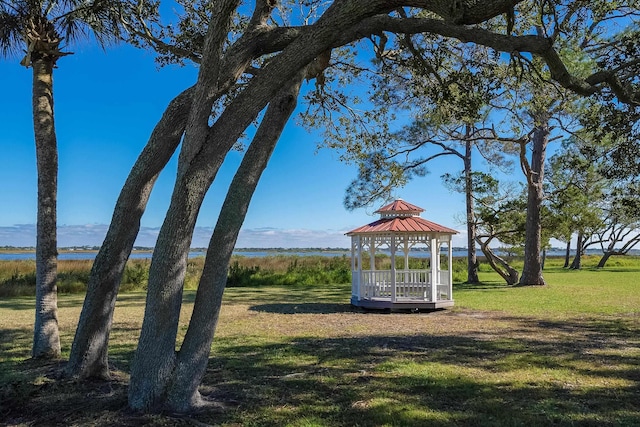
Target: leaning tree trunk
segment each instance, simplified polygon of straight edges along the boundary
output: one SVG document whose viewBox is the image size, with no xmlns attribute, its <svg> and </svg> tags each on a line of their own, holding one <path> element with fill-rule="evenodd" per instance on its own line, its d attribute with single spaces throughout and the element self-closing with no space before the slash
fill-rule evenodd
<svg viewBox="0 0 640 427">
<path fill-rule="evenodd" d="M 583 251 L 583 243 L 584 237 L 582 232 L 579 232 L 577 238 L 576 250 L 576 254 L 571 264 L 570 269 L 578 270 L 581 269 L 581 262 Z"/>
<path fill-rule="evenodd" d="M 478 265 L 476 251 L 476 225 L 474 212 L 473 189 L 472 167 L 471 163 L 472 149 L 472 143 L 470 137 L 470 128 L 467 124 L 466 129 L 465 156 L 464 161 L 465 187 L 466 209 L 467 235 L 467 246 L 468 250 L 467 261 L 467 282 L 472 284 L 479 283 L 478 270 Z"/>
<path fill-rule="evenodd" d="M 599 261 L 598 266 L 597 264 L 596 268 L 604 268 L 607 262 L 611 256 L 617 254 L 617 252 L 613 251 L 605 251 L 603 255 Z"/>
<path fill-rule="evenodd" d="M 178 174 L 170 206 L 160 231 L 150 269 L 146 307 L 142 330 L 132 366 L 129 393 L 129 404 L 132 409 L 148 411 L 160 410 L 165 404 L 164 399 L 176 363 L 175 342 L 181 303 L 182 287 L 191 237 L 200 205 L 225 156 L 244 131 L 285 84 L 324 50 L 337 33 L 328 27 L 318 27 L 318 31 L 309 33 L 295 41 L 265 67 L 225 109 L 208 131 L 204 138 L 199 138 L 198 129 L 201 124 L 195 123 L 196 133 L 194 140 L 189 140 L 190 125 L 188 126 L 179 159 Z M 194 145 L 199 145 L 200 149 L 194 149 Z"/>
<path fill-rule="evenodd" d="M 533 148 L 530 168 L 526 164 L 526 159 L 521 156 L 521 161 L 525 162 L 524 167 L 527 177 L 528 191 L 524 257 L 524 264 L 519 286 L 540 285 L 546 285 L 542 273 L 541 248 L 541 212 L 543 197 L 543 191 L 544 165 L 549 133 L 548 119 L 543 119 L 534 129 L 532 138 Z"/>
<path fill-rule="evenodd" d="M 132 365 L 129 392 L 129 405 L 133 410 L 156 411 L 164 408 L 167 388 L 175 367 L 176 357 L 175 348 L 178 324 L 182 300 L 183 285 L 191 242 L 197 216 L 205 195 L 216 175 L 226 155 L 242 132 L 258 114 L 258 109 L 241 115 L 230 106 L 214 126 L 213 136 L 208 138 L 210 145 L 204 148 L 187 164 L 180 167 L 169 208 L 158 237 L 151 262 L 144 318 L 140 337 Z M 229 120 L 231 114 L 235 119 Z"/>
<path fill-rule="evenodd" d="M 108 375 L 107 357 L 108 335 L 110 331 L 115 299 L 124 268 L 139 228 L 139 223 L 149 192 L 158 173 L 166 163 L 170 151 L 174 151 L 186 126 L 186 122 L 193 100 L 193 86 L 173 100 L 155 129 L 148 144 L 135 165 L 120 196 L 108 234 L 94 263 L 87 295 L 67 370 L 69 374 L 80 377 Z M 234 50 L 227 61 L 227 66 L 221 74 L 220 64 L 204 62 L 201 66 L 215 69 L 206 75 L 206 89 L 200 91 L 200 98 L 205 98 L 204 114 L 207 118 L 211 111 L 207 105 L 222 96 L 249 65 L 251 58 L 260 54 L 262 45 L 257 40 L 253 40 L 252 31 L 247 31 L 249 42 L 241 43 L 242 39 L 236 43 L 241 47 Z M 255 28 L 263 25 L 273 5 L 258 3 L 251 25 Z M 218 37 L 209 44 L 215 56 L 221 54 L 221 47 L 226 41 L 225 25 L 216 25 Z M 224 2 L 233 7 L 236 0 Z M 218 43 L 218 48 L 213 47 L 212 43 Z"/>
<path fill-rule="evenodd" d="M 189 88 L 172 100 L 153 132 L 148 143 L 138 158 L 129 175 L 116 204 L 108 232 L 94 262 L 89 279 L 87 291 L 66 370 L 67 374 L 79 378 L 95 377 L 102 378 L 109 378 L 108 355 L 108 343 L 117 295 L 124 270 L 140 228 L 140 220 L 145 210 L 148 199 L 157 177 L 164 168 L 180 143 L 191 103 L 193 88 Z"/>
<path fill-rule="evenodd" d="M 496 254 L 493 251 L 490 247 L 490 244 L 494 237 L 490 237 L 483 241 L 479 240 L 481 250 L 490 266 L 503 278 L 508 285 L 514 285 L 518 283 L 519 272 L 510 265 L 507 261 Z"/>
<path fill-rule="evenodd" d="M 53 108 L 53 69 L 55 61 L 46 56 L 32 61 L 33 73 L 33 114 L 38 178 L 36 262 L 36 307 L 32 356 L 36 358 L 56 358 L 61 355 L 57 313 L 57 190 L 58 157 Z"/>
<path fill-rule="evenodd" d="M 195 170 L 191 173 L 184 174 L 176 183 L 167 215 L 160 230 L 151 262 L 143 325 L 132 365 L 129 392 L 129 404 L 134 409 L 155 410 L 161 407 L 166 390 L 166 385 L 174 369 L 177 330 L 182 300 L 183 283 L 187 265 L 187 260 L 196 219 L 210 180 L 206 178 L 207 185 L 202 185 L 201 181 L 202 169 Z"/>
<path fill-rule="evenodd" d="M 172 410 L 182 412 L 188 411 L 202 404 L 198 388 L 206 369 L 211 346 L 216 327 L 228 274 L 228 265 L 241 227 L 247 212 L 253 194 L 284 127 L 296 106 L 296 102 L 302 78 L 298 78 L 271 103 L 260 126 L 237 171 L 228 191 L 209 245 L 202 276 L 198 289 L 192 315 L 186 335 L 177 357 L 175 369 L 168 391 L 166 407 Z"/>
</svg>

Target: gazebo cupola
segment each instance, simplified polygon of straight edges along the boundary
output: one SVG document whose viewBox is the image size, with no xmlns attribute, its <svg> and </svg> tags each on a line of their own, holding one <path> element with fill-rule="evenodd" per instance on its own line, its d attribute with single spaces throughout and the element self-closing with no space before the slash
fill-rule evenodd
<svg viewBox="0 0 640 427">
<path fill-rule="evenodd" d="M 451 237 L 458 232 L 420 217 L 423 209 L 399 199 L 375 211 L 381 215 L 378 220 L 353 230 L 346 234 L 351 237 L 352 275 L 352 293 L 351 304 L 367 308 L 394 309 L 400 308 L 411 309 L 423 308 L 434 309 L 453 306 L 452 285 L 452 252 Z M 429 256 L 429 268 L 410 269 L 408 261 L 413 250 L 416 256 L 418 248 L 423 258 L 427 248 Z M 390 255 L 390 267 L 376 269 L 376 254 L 382 251 Z M 447 262 L 443 269 L 441 253 L 445 245 L 447 249 Z"/>
</svg>

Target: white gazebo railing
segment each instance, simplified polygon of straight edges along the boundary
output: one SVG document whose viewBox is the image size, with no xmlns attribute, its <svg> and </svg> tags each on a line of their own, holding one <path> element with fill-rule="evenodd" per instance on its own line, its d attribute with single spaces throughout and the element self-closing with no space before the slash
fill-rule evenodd
<svg viewBox="0 0 640 427">
<path fill-rule="evenodd" d="M 448 270 L 440 270 L 440 282 L 436 287 L 436 298 L 433 298 L 433 287 L 430 279 L 431 271 L 426 269 L 420 270 L 397 270 L 395 273 L 395 281 L 392 280 L 393 275 L 391 270 L 365 270 L 361 271 L 359 279 L 354 278 L 354 294 L 361 298 L 376 298 L 388 299 L 392 302 L 400 301 L 408 299 L 424 301 L 451 300 L 451 293 Z M 356 276 L 359 273 L 354 272 Z"/>
</svg>

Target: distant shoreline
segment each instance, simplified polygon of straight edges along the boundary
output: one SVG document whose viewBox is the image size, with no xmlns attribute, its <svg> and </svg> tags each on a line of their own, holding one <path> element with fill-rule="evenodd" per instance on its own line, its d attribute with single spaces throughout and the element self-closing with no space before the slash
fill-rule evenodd
<svg viewBox="0 0 640 427">
<path fill-rule="evenodd" d="M 341 253 L 351 251 L 347 248 L 235 248 L 234 253 L 262 252 L 289 253 L 319 252 L 328 253 Z M 0 254 L 15 253 L 35 253 L 36 248 L 30 247 L 2 247 L 0 250 Z M 96 253 L 100 250 L 98 247 L 92 248 L 65 248 L 58 248 L 58 253 Z M 155 248 L 134 248 L 131 252 L 140 253 L 152 253 Z M 191 248 L 190 252 L 206 252 L 208 248 Z"/>
<path fill-rule="evenodd" d="M 241 256 L 257 256 L 261 257 L 266 256 L 289 255 L 303 256 L 307 255 L 336 256 L 350 254 L 350 248 L 236 248 L 233 252 L 234 255 Z M 58 249 L 58 253 L 64 258 L 69 259 L 69 254 L 82 254 L 84 258 L 98 253 L 100 247 L 66 247 Z M 0 259 L 5 258 L 10 255 L 21 255 L 25 257 L 32 255 L 35 256 L 35 248 L 23 247 L 11 247 L 5 246 L 0 248 Z M 131 256 L 138 258 L 146 258 L 153 254 L 154 248 L 148 247 L 135 247 L 132 251 Z M 552 248 L 547 250 L 547 256 L 552 257 L 564 256 L 566 250 L 562 248 Z M 190 256 L 205 256 L 208 248 L 190 248 Z M 429 256 L 430 251 L 426 248 L 413 248 L 412 252 L 419 257 Z M 454 256 L 459 257 L 463 255 L 468 249 L 463 247 L 453 247 Z M 588 249 L 584 255 L 595 255 L 602 256 L 603 252 L 599 249 Z M 640 256 L 640 249 L 632 249 L 627 256 Z M 477 250 L 477 256 L 483 256 L 480 250 Z M 570 256 L 575 256 L 575 250 L 571 250 Z"/>
</svg>

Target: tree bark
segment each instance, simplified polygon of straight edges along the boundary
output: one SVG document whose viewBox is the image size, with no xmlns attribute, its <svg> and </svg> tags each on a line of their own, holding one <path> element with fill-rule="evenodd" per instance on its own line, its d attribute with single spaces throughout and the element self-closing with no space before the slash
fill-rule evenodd
<svg viewBox="0 0 640 427">
<path fill-rule="evenodd" d="M 154 130 L 147 144 L 134 165 L 122 189 L 115 207 L 108 232 L 93 264 L 88 283 L 88 287 L 66 370 L 67 374 L 79 378 L 95 377 L 102 378 L 109 378 L 108 355 L 108 343 L 117 295 L 124 270 L 139 231 L 141 218 L 144 212 L 152 189 L 159 174 L 164 168 L 180 143 L 191 104 L 193 88 L 189 88 L 172 100 Z"/>
<path fill-rule="evenodd" d="M 564 268 L 568 268 L 570 263 L 570 242 L 571 244 L 570 238 L 567 242 L 565 254 L 565 261 L 563 267 Z"/>
<path fill-rule="evenodd" d="M 468 249 L 467 264 L 467 282 L 472 284 L 479 283 L 478 270 L 478 265 L 476 251 L 476 224 L 474 212 L 473 187 L 472 170 L 471 158 L 472 154 L 471 130 L 469 125 L 467 125 L 465 130 L 466 134 L 464 163 L 465 185 L 466 211 L 467 231 L 467 245 Z"/>
<path fill-rule="evenodd" d="M 147 411 L 154 411 L 162 408 L 166 394 L 166 388 L 174 369 L 176 357 L 175 350 L 177 330 L 182 300 L 183 283 L 185 275 L 188 255 L 195 225 L 202 202 L 226 155 L 241 134 L 266 104 L 250 103 L 241 113 L 233 108 L 239 104 L 237 97 L 225 110 L 211 128 L 207 125 L 213 100 L 209 93 L 216 91 L 216 82 L 204 76 L 211 72 L 218 75 L 220 59 L 206 57 L 220 55 L 220 49 L 212 45 L 212 38 L 224 42 L 225 37 L 218 37 L 221 32 L 226 34 L 232 10 L 227 10 L 227 16 L 213 12 L 210 25 L 220 24 L 225 28 L 210 28 L 205 43 L 209 48 L 204 54 L 194 95 L 194 102 L 190 111 L 178 164 L 178 173 L 169 208 L 158 237 L 150 267 L 145 313 L 140 337 L 132 365 L 129 393 L 130 408 Z M 219 13 L 230 2 L 221 2 L 216 5 Z M 236 113 L 232 119 L 228 118 L 232 111 Z M 203 113 L 208 107 L 208 115 Z M 278 88 L 270 88 L 275 92 Z"/>
<path fill-rule="evenodd" d="M 56 358 L 61 355 L 57 311 L 57 184 L 58 162 L 57 143 L 54 122 L 53 99 L 53 68 L 56 61 L 47 56 L 32 61 L 33 75 L 33 113 L 38 181 L 37 210 L 36 275 L 36 305 L 32 357 L 37 358 Z"/>
<path fill-rule="evenodd" d="M 583 241 L 584 237 L 582 232 L 579 232 L 577 238 L 576 250 L 576 254 L 571 264 L 570 269 L 574 269 L 577 270 L 581 269 L 581 261 L 583 250 Z"/>
<path fill-rule="evenodd" d="M 135 164 L 119 197 L 108 233 L 95 261 L 90 278 L 87 294 L 67 369 L 68 374 L 79 378 L 108 376 L 108 361 L 107 354 L 108 340 L 116 298 L 122 275 L 140 226 L 140 218 L 144 212 L 151 189 L 159 173 L 164 167 L 179 143 L 193 103 L 194 87 L 190 87 L 174 99 L 169 105 L 155 129 L 145 149 Z M 206 68 L 214 68 L 213 72 L 200 83 L 208 89 L 199 93 L 200 101 L 208 105 L 220 98 L 251 63 L 251 59 L 278 48 L 278 44 L 268 40 L 269 31 L 262 27 L 273 5 L 258 3 L 250 26 L 245 34 L 227 53 L 223 64 L 209 59 L 202 64 Z M 211 41 L 209 46 L 215 53 L 220 54 L 219 46 L 224 43 L 224 27 L 215 25 L 218 31 L 213 31 L 211 37 L 217 39 L 218 49 Z M 231 0 L 225 6 L 235 3 Z M 208 115 L 202 113 L 201 118 Z"/>
<path fill-rule="evenodd" d="M 523 271 L 519 282 L 519 286 L 540 285 L 546 285 L 542 274 L 541 249 L 541 210 L 543 198 L 543 191 L 544 165 L 549 134 L 548 118 L 544 117 L 538 118 L 532 139 L 533 149 L 530 167 L 525 167 L 527 174 L 528 192 Z"/>
<path fill-rule="evenodd" d="M 265 169 L 282 131 L 295 107 L 302 78 L 300 77 L 281 93 L 270 105 L 252 143 L 248 149 L 230 186 L 209 245 L 203 272 L 199 285 L 189 326 L 183 343 L 177 357 L 175 370 L 167 394 L 167 407 L 172 410 L 182 412 L 188 411 L 202 404 L 202 400 L 198 391 L 198 387 L 205 372 L 219 314 L 228 273 L 228 265 L 241 227 L 248 210 L 249 204 L 262 173 Z"/>
</svg>

